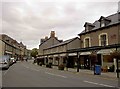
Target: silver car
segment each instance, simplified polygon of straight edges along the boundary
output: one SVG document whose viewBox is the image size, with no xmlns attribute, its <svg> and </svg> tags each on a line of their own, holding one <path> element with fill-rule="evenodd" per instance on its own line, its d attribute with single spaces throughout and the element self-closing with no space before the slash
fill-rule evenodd
<svg viewBox="0 0 120 89">
<path fill-rule="evenodd" d="M 0 58 L 0 69 L 8 69 L 10 65 L 10 57 L 6 55 L 5 55 L 1 57 Z"/>
<path fill-rule="evenodd" d="M 13 56 L 11 59 L 10 57 L 10 65 L 14 64 L 15 62 L 16 64 L 16 60 Z"/>
</svg>

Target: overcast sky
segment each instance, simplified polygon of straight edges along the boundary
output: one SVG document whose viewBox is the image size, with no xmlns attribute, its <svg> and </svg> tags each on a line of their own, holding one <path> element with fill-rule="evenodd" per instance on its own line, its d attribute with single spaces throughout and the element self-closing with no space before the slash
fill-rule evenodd
<svg viewBox="0 0 120 89">
<path fill-rule="evenodd" d="M 118 10 L 118 2 L 119 0 L 109 0 L 104 0 L 100 2 L 96 2 L 99 0 L 94 0 L 91 2 L 89 2 L 86 0 L 83 2 L 79 0 L 2 0 L 4 1 L 0 1 L 0 19 L 2 22 L 2 24 L 0 24 L 0 28 L 2 29 L 0 33 L 4 33 L 8 35 L 13 38 L 19 42 L 22 41 L 27 47 L 27 48 L 31 49 L 36 47 L 39 48 L 40 40 L 40 39 L 50 35 L 50 31 L 54 31 L 56 32 L 56 36 L 61 40 L 65 40 L 78 36 L 78 35 L 84 28 L 83 26 L 85 22 L 89 22 L 92 23 L 100 18 L 100 16 L 108 16 L 117 12 Z"/>
</svg>

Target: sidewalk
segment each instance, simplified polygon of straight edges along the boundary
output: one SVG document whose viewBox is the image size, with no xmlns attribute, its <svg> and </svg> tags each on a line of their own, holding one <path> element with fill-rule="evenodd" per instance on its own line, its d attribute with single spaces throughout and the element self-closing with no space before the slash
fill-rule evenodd
<svg viewBox="0 0 120 89">
<path fill-rule="evenodd" d="M 77 68 L 68 68 L 69 73 L 70 72 L 76 73 L 80 74 L 78 73 L 83 73 L 91 75 L 94 75 L 94 71 L 85 69 L 79 69 L 79 72 L 77 72 Z M 106 78 L 116 78 L 117 80 L 117 73 L 113 72 L 101 72 L 101 75 L 98 75 L 98 76 Z M 57 69 L 58 71 L 58 67 L 57 66 L 53 66 L 53 69 Z M 65 67 L 64 71 L 67 71 Z"/>
<path fill-rule="evenodd" d="M 77 73 L 77 74 L 82 73 L 92 75 L 94 75 L 94 71 L 85 69 L 79 69 L 79 71 L 78 73 L 76 68 L 68 68 L 68 72 Z M 102 72 L 101 75 L 97 75 L 97 76 L 107 78 L 113 78 L 117 79 L 117 73 L 113 72 Z M 52 66 L 52 69 L 58 70 L 58 66 Z M 44 65 L 42 65 L 42 67 L 47 67 Z M 67 71 L 65 67 L 64 71 Z M 32 63 L 32 61 L 28 61 L 31 63 Z M 36 62 L 35 65 L 37 65 Z"/>
</svg>

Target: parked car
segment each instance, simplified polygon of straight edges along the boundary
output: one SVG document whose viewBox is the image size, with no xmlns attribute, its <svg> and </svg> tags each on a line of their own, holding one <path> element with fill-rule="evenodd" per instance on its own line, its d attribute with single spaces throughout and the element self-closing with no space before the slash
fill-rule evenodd
<svg viewBox="0 0 120 89">
<path fill-rule="evenodd" d="M 1 57 L 0 58 L 0 69 L 8 69 L 10 65 L 10 57 L 6 55 L 5 55 Z"/>
<path fill-rule="evenodd" d="M 14 64 L 15 62 L 16 64 L 16 60 L 13 56 L 11 59 L 10 57 L 10 65 Z"/>
</svg>

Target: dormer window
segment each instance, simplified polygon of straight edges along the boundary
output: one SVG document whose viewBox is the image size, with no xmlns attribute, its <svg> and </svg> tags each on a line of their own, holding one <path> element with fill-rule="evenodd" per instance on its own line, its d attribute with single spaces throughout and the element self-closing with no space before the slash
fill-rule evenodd
<svg viewBox="0 0 120 89">
<path fill-rule="evenodd" d="M 86 26 L 85 29 L 86 32 L 90 31 L 89 30 L 89 26 Z"/>
<path fill-rule="evenodd" d="M 110 19 L 105 17 L 101 16 L 99 20 L 98 20 L 100 23 L 100 27 L 104 27 L 108 25 L 111 21 Z"/>
<path fill-rule="evenodd" d="M 105 25 L 105 23 L 103 19 L 101 22 L 101 27 L 104 27 Z"/>
<path fill-rule="evenodd" d="M 87 32 L 92 30 L 95 26 L 91 23 L 86 22 L 84 26 L 85 28 L 86 33 Z"/>
</svg>

